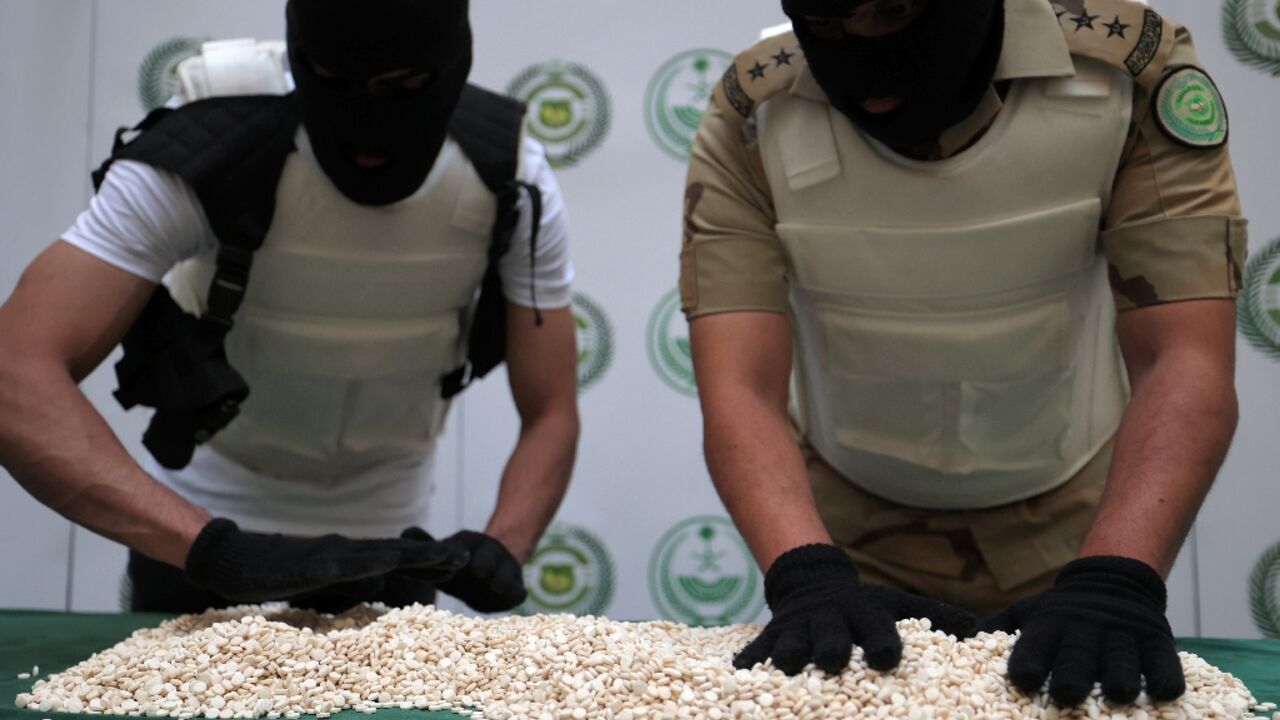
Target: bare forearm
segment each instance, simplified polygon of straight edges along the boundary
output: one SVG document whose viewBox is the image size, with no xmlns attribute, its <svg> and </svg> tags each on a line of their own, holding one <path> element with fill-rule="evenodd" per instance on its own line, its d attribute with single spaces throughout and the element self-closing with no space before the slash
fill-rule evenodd
<svg viewBox="0 0 1280 720">
<path fill-rule="evenodd" d="M 751 549 L 762 570 L 767 570 L 778 556 L 795 547 L 816 543 L 831 543 L 831 539 L 819 517 L 807 478 L 804 461 L 785 414 L 748 391 L 741 390 L 705 404 L 705 451 L 710 472 L 720 497 Z"/>
<path fill-rule="evenodd" d="M 66 371 L 53 365 L 19 360 L 0 366 L 0 463 L 38 500 L 74 522 L 158 560 L 181 567 L 192 542 L 209 517 L 150 477 L 136 464 Z"/>
<path fill-rule="evenodd" d="M 1134 395 L 1117 434 L 1108 483 L 1097 516 L 1081 550 L 1081 555 L 1121 555 L 1142 560 L 1166 577 L 1228 450 L 1237 420 L 1237 403 L 1231 374 L 1210 363 L 1199 363 L 1195 358 L 1173 358 L 1157 363 L 1134 388 Z"/>
<path fill-rule="evenodd" d="M 558 509 L 567 489 L 575 460 L 578 426 L 576 411 L 568 410 L 541 418 L 524 427 L 502 477 L 496 508 L 484 532 L 500 541 L 522 564 L 531 556 L 535 546 Z"/>
</svg>

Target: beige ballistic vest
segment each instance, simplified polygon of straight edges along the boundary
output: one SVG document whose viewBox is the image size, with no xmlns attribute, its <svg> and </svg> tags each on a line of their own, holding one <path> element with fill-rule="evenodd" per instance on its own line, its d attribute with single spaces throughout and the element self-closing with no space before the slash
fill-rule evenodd
<svg viewBox="0 0 1280 720">
<path fill-rule="evenodd" d="M 1114 330 L 1115 312 L 1097 236 L 1130 122 L 1132 81 L 1100 63 L 1076 56 L 1074 78 L 1017 80 L 993 126 L 975 145 L 952 159 L 929 163 L 905 159 L 865 136 L 828 104 L 787 95 L 772 97 L 759 111 L 760 143 L 788 265 L 797 358 L 796 393 L 801 424 L 816 450 L 854 484 L 894 502 L 925 508 L 968 509 L 1001 505 L 1044 492 L 1070 479 L 1114 433 L 1127 401 L 1127 388 Z"/>
<path fill-rule="evenodd" d="M 456 144 L 448 140 L 423 190 L 402 202 L 386 207 L 361 206 L 344 198 L 312 160 L 295 152 L 287 160 L 277 194 L 277 208 L 270 231 L 255 258 L 248 290 L 226 343 L 229 360 L 245 377 L 252 391 L 237 418 L 210 442 L 216 449 L 254 470 L 272 475 L 322 478 L 340 476 L 388 460 L 419 456 L 429 451 L 448 407 L 440 396 L 440 378 L 461 364 L 466 356 L 464 328 L 486 265 L 489 236 L 496 203 Z M 187 308 L 196 297 L 202 308 L 214 267 L 212 255 L 186 262 L 170 276 L 174 296 Z"/>
<path fill-rule="evenodd" d="M 440 396 L 440 378 L 464 362 L 467 323 L 484 270 L 496 202 L 456 143 L 448 138 L 424 186 L 410 198 L 386 207 L 367 207 L 349 201 L 331 183 L 308 152 L 296 152 L 288 157 L 277 192 L 277 206 L 271 229 L 255 256 L 248 291 L 225 343 L 231 364 L 243 374 L 252 390 L 238 417 L 210 442 L 214 448 L 252 470 L 277 477 L 315 481 L 335 480 L 386 461 L 418 458 L 429 452 L 449 406 Z M 279 74 L 278 54 L 263 51 L 274 46 L 236 40 L 237 61 L 213 63 L 207 47 L 203 62 L 222 68 L 216 76 L 194 61 L 181 73 L 188 99 L 229 93 L 219 78 L 235 92 L 244 92 Z M 177 302 L 190 312 L 202 311 L 215 264 L 212 254 L 181 263 L 166 279 Z"/>
</svg>

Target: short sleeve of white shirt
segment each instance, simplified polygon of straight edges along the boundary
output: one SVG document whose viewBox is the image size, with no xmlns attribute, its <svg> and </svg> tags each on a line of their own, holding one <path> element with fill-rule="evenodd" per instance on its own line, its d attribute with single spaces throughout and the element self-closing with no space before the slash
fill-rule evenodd
<svg viewBox="0 0 1280 720">
<path fill-rule="evenodd" d="M 100 189 L 62 239 L 108 263 L 144 279 L 157 283 L 175 265 L 184 260 L 216 249 L 216 241 L 194 191 L 175 174 L 133 161 L 118 161 L 112 165 Z"/>
<path fill-rule="evenodd" d="M 175 174 L 133 161 L 118 161 L 111 166 L 98 193 L 62 239 L 112 265 L 156 283 L 178 262 L 216 250 L 216 240 L 193 189 Z M 510 249 L 499 264 L 506 299 L 521 306 L 551 309 L 569 306 L 574 269 L 569 255 L 568 222 L 563 199 L 542 147 L 536 141 L 525 139 L 522 150 L 522 180 L 536 185 L 542 194 L 542 214 L 537 241 L 536 262 L 530 262 L 532 216 L 530 200 L 522 195 L 519 218 Z"/>
</svg>

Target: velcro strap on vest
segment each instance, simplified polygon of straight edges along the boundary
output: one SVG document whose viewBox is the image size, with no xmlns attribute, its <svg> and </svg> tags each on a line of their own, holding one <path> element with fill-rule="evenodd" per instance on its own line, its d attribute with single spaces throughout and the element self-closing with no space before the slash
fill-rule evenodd
<svg viewBox="0 0 1280 720">
<path fill-rule="evenodd" d="M 784 148 L 783 161 L 790 189 L 798 191 L 839 176 L 842 170 L 831 121 L 829 106 L 819 102 L 806 101 L 793 103 L 787 110 L 800 116 L 799 121 L 791 124 L 790 128 L 804 128 L 804 137 L 781 138 Z"/>
<path fill-rule="evenodd" d="M 531 291 L 533 298 L 536 325 L 541 326 L 543 321 L 536 299 L 536 256 L 542 213 L 542 199 L 540 189 L 534 184 L 516 181 L 498 195 L 498 214 L 493 227 L 494 237 L 490 244 L 488 265 L 482 283 L 469 334 L 467 359 L 463 365 L 443 377 L 441 381 L 441 396 L 448 400 L 464 390 L 476 379 L 482 378 L 505 359 L 506 310 L 499 265 L 500 258 L 509 250 L 512 236 L 519 219 L 518 198 L 521 190 L 529 195 L 531 210 L 530 253 Z"/>
</svg>

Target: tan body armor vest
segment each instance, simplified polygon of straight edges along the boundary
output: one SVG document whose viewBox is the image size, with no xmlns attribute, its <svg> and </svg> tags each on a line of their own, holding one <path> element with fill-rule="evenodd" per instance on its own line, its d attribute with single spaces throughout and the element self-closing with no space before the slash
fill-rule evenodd
<svg viewBox="0 0 1280 720">
<path fill-rule="evenodd" d="M 905 159 L 864 135 L 828 104 L 786 95 L 774 96 L 758 110 L 761 149 L 787 259 L 796 347 L 796 392 L 802 428 L 818 452 L 850 481 L 877 495 L 910 506 L 953 509 L 992 507 L 1042 493 L 1070 479 L 1114 433 L 1128 398 L 1123 367 L 1114 333 L 1115 312 L 1097 236 L 1130 123 L 1132 81 L 1099 62 L 1077 57 L 1075 78 L 1017 80 L 994 124 L 974 146 L 946 161 L 922 162 Z"/>
<path fill-rule="evenodd" d="M 386 207 L 361 206 L 343 197 L 305 150 L 289 156 L 277 192 L 277 210 L 261 250 L 256 252 L 247 294 L 225 343 L 230 361 L 245 377 L 252 390 L 238 417 L 211 441 L 211 446 L 252 470 L 279 477 L 318 480 L 337 478 L 388 461 L 422 456 L 430 450 L 448 407 L 440 395 L 440 378 L 464 361 L 467 320 L 484 270 L 496 202 L 457 144 L 447 140 L 424 186 L 410 198 Z M 211 254 L 181 264 L 168 278 L 175 299 L 189 311 L 203 308 L 214 266 Z"/>
</svg>

